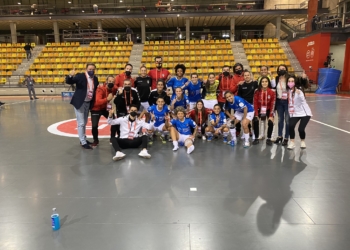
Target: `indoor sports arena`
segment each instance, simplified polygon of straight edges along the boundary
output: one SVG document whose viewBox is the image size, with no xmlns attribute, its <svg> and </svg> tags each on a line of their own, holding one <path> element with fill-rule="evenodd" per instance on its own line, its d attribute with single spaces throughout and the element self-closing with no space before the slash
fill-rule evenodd
<svg viewBox="0 0 350 250">
<path fill-rule="evenodd" d="M 349 213 L 350 163 L 350 0 L 152 0 L 1 0 L 0 12 L 0 249 L 9 250 L 97 250 L 262 250 L 300 249 L 305 250 L 344 250 L 349 248 L 350 218 Z"/>
</svg>

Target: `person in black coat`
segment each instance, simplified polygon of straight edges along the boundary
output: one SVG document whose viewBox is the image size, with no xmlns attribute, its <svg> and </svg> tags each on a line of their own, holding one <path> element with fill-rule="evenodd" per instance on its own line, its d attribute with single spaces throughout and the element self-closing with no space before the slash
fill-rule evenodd
<svg viewBox="0 0 350 250">
<path fill-rule="evenodd" d="M 116 106 L 116 111 L 117 117 L 122 117 L 128 115 L 129 113 L 130 106 L 133 104 L 137 106 L 137 107 L 139 111 L 141 103 L 139 95 L 136 89 L 131 87 L 131 83 L 130 79 L 125 79 L 124 82 L 124 86 L 123 88 L 119 88 L 114 99 L 114 103 Z M 111 128 L 111 136 L 115 135 L 116 131 L 120 135 L 120 126 L 118 125 L 112 125 Z"/>
<path fill-rule="evenodd" d="M 70 103 L 74 106 L 75 112 L 77 119 L 77 128 L 80 142 L 83 148 L 88 149 L 93 149 L 90 145 L 92 143 L 86 140 L 86 123 L 87 125 L 89 111 L 92 107 L 94 103 L 96 90 L 99 84 L 98 79 L 94 74 L 96 68 L 94 64 L 88 63 L 86 66 L 86 70 L 84 73 L 80 73 L 76 74 L 74 68 L 66 78 L 66 83 L 70 85 L 76 84 L 76 89 L 74 94 Z"/>
</svg>

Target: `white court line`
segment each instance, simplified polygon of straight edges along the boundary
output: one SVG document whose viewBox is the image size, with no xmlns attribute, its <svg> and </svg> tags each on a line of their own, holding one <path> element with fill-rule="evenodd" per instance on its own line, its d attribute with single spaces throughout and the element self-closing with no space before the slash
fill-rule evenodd
<svg viewBox="0 0 350 250">
<path fill-rule="evenodd" d="M 312 119 L 310 119 L 311 121 L 324 125 L 340 131 L 350 134 L 350 131 L 347 131 L 333 126 L 319 121 Z"/>
</svg>

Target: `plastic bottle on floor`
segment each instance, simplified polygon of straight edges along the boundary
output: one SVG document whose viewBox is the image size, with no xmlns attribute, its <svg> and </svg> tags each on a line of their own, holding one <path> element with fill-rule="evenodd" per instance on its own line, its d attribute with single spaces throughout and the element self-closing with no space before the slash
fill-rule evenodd
<svg viewBox="0 0 350 250">
<path fill-rule="evenodd" d="M 55 231 L 60 229 L 60 219 L 59 215 L 56 210 L 56 208 L 53 208 L 52 210 L 53 212 L 51 216 L 52 226 L 52 230 Z"/>
</svg>

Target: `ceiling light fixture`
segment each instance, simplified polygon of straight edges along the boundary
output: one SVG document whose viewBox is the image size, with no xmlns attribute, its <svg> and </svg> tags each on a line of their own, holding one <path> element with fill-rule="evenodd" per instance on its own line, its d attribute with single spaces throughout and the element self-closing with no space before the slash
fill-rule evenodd
<svg viewBox="0 0 350 250">
<path fill-rule="evenodd" d="M 18 5 L 21 5 L 20 1 L 19 3 L 18 1 Z"/>
<path fill-rule="evenodd" d="M 71 1 L 68 1 L 68 4 L 71 4 Z"/>
<path fill-rule="evenodd" d="M 82 10 L 82 14 L 83 13 L 86 11 Z"/>
<path fill-rule="evenodd" d="M 120 0 L 120 4 L 121 3 L 124 1 Z"/>
</svg>

